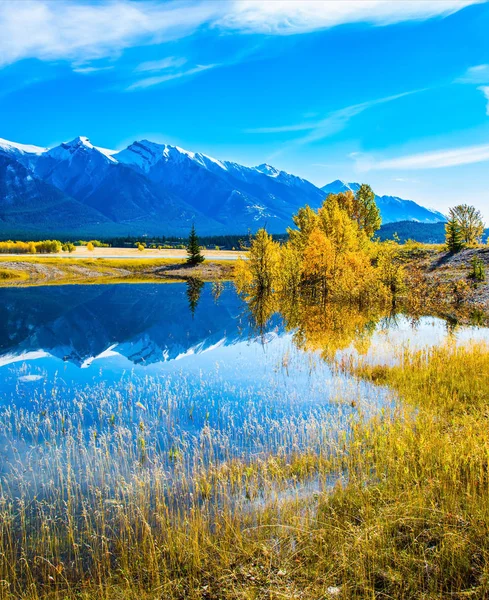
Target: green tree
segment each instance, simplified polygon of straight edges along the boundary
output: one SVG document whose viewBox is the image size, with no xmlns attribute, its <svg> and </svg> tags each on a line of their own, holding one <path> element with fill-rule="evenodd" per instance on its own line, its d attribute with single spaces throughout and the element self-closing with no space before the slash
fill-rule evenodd
<svg viewBox="0 0 489 600">
<path fill-rule="evenodd" d="M 360 228 L 364 230 L 367 236 L 371 238 L 378 229 L 380 229 L 382 223 L 381 214 L 375 200 L 375 195 L 371 187 L 367 184 L 362 184 L 355 195 L 356 205 L 356 210 L 354 215 L 352 215 L 357 222 Z"/>
<path fill-rule="evenodd" d="M 456 253 L 463 249 L 464 245 L 464 241 L 463 241 L 459 223 L 457 219 L 453 213 L 452 215 L 452 209 L 450 209 L 449 219 L 445 226 L 445 234 L 446 244 L 448 251 L 452 253 Z"/>
<path fill-rule="evenodd" d="M 363 231 L 368 238 L 371 238 L 380 227 L 382 222 L 380 212 L 375 200 L 375 195 L 371 187 L 367 184 L 362 184 L 355 195 L 352 191 L 341 192 L 337 194 L 330 194 L 326 199 L 323 206 L 335 203 L 348 214 L 349 218 L 357 223 L 359 230 Z"/>
<path fill-rule="evenodd" d="M 481 213 L 473 206 L 465 204 L 461 204 L 450 209 L 449 214 L 449 220 L 454 219 L 456 220 L 459 227 L 462 240 L 465 244 L 473 245 L 480 242 L 484 231 L 484 224 Z"/>
<path fill-rule="evenodd" d="M 201 251 L 197 234 L 196 235 L 195 225 L 192 225 L 192 227 L 188 240 L 186 248 L 188 256 L 187 263 L 191 265 L 196 265 L 202 263 L 205 259 L 201 252 Z"/>
</svg>

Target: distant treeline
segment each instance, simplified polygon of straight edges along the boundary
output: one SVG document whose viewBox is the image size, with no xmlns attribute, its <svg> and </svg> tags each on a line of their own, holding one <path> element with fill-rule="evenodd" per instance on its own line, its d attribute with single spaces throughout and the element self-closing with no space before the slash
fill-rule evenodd
<svg viewBox="0 0 489 600">
<path fill-rule="evenodd" d="M 136 238 L 137 237 L 128 237 L 121 238 L 113 238 L 101 241 L 109 243 L 113 247 L 123 248 L 128 247 L 133 247 L 139 242 L 143 242 L 149 248 L 153 246 L 165 248 L 177 248 L 185 247 L 188 238 L 184 237 L 162 236 L 148 236 Z M 218 247 L 221 249 L 229 250 L 234 249 L 238 250 L 242 248 L 249 247 L 251 233 L 244 234 L 208 236 L 198 235 L 200 245 L 206 248 L 211 249 Z M 287 234 L 275 234 L 273 237 L 276 241 L 287 240 Z"/>
<path fill-rule="evenodd" d="M 0 242 L 0 253 L 5 254 L 43 254 L 58 253 L 61 249 L 62 245 L 60 241 L 56 240 L 43 240 L 41 241 L 6 241 Z"/>
<path fill-rule="evenodd" d="M 401 242 L 412 240 L 424 243 L 445 243 L 445 223 L 423 223 L 412 221 L 402 221 L 398 222 L 383 224 L 376 234 L 382 240 L 397 239 Z M 153 246 L 171 248 L 184 247 L 187 242 L 187 237 L 167 236 L 143 236 L 139 237 L 127 236 L 125 237 L 101 237 L 99 241 L 93 240 L 93 246 L 106 245 L 118 248 L 134 248 L 138 242 L 143 243 L 149 248 Z M 200 244 L 204 247 L 210 249 L 217 247 L 226 250 L 239 249 L 249 247 L 250 239 L 250 232 L 240 234 L 209 236 L 199 235 Z M 85 245 L 87 242 L 74 240 L 64 236 L 59 236 L 60 243 L 72 241 L 77 245 Z M 284 242 L 288 240 L 288 235 L 284 233 L 272 235 L 274 241 Z M 0 242 L 0 253 L 13 252 L 3 249 L 4 244 L 13 242 Z M 45 241 L 24 242 L 19 243 L 47 244 Z M 484 240 L 489 234 L 489 228 L 484 233 Z M 50 251 L 42 250 L 37 250 L 38 253 Z M 19 253 L 25 253 L 27 250 L 19 250 Z M 60 250 L 49 250 L 54 253 Z M 17 239 L 22 239 L 21 234 Z"/>
<path fill-rule="evenodd" d="M 413 221 L 402 221 L 383 225 L 377 233 L 381 240 L 392 239 L 398 238 L 400 242 L 404 242 L 408 240 L 412 240 L 423 243 L 445 243 L 445 222 L 431 223 L 421 223 Z M 484 241 L 489 235 L 489 229 L 486 229 L 483 236 Z"/>
</svg>

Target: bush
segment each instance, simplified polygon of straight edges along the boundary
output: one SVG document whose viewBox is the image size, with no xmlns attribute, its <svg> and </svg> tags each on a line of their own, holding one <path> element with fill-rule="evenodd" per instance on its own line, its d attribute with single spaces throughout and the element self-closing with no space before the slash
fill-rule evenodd
<svg viewBox="0 0 489 600">
<path fill-rule="evenodd" d="M 486 275 L 484 262 L 476 255 L 474 255 L 471 262 L 472 268 L 470 275 L 470 277 L 477 281 L 481 282 L 485 280 Z"/>
<path fill-rule="evenodd" d="M 92 242 L 88 242 L 86 246 L 86 247 L 88 251 L 92 251 L 94 250 L 94 246 Z"/>
<path fill-rule="evenodd" d="M 68 242 L 62 245 L 62 251 L 71 253 L 75 251 L 76 250 L 76 246 L 72 243 L 70 242 Z"/>
<path fill-rule="evenodd" d="M 0 280 L 22 279 L 26 279 L 28 278 L 28 274 L 24 271 L 17 270 L 11 269 L 0 269 Z"/>
</svg>

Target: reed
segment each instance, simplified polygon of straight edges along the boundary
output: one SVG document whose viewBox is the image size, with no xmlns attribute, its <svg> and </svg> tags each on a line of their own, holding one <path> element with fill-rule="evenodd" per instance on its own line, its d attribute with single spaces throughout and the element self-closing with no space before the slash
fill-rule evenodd
<svg viewBox="0 0 489 600">
<path fill-rule="evenodd" d="M 483 598 L 489 594 L 489 493 L 487 408 L 489 399 L 489 347 L 448 345 L 418 352 L 400 350 L 392 366 L 380 366 L 356 359 L 334 363 L 337 414 L 313 408 L 306 416 L 286 410 L 265 416 L 257 410 L 257 397 L 241 397 L 233 407 L 206 394 L 206 382 L 202 380 L 202 404 L 184 377 L 176 388 L 151 378 L 74 390 L 72 399 L 62 383 L 29 396 L 27 406 L 4 406 L 0 416 L 2 459 L 0 486 L 0 599 L 45 599 L 254 598 Z M 375 385 L 385 399 L 382 411 L 366 400 L 365 385 Z M 355 375 L 350 388 L 340 385 L 346 373 Z M 234 415 L 239 409 L 248 413 L 240 425 Z M 190 435 L 188 423 L 196 424 Z"/>
</svg>

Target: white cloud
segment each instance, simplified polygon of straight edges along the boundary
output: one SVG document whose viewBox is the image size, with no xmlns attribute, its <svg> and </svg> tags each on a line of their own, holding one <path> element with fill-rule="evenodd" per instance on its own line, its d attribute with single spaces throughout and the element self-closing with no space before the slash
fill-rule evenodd
<svg viewBox="0 0 489 600">
<path fill-rule="evenodd" d="M 387 103 L 418 92 L 423 90 L 414 90 L 350 106 L 334 111 L 324 118 L 319 120 L 275 127 L 269 127 L 250 129 L 246 130 L 247 133 L 264 134 L 305 131 L 309 131 L 309 133 L 295 140 L 295 144 L 304 144 L 326 138 L 335 134 L 344 129 L 352 118 L 377 105 Z"/>
<path fill-rule="evenodd" d="M 63 59 L 76 61 L 94 59 L 117 55 L 125 48 L 146 43 L 159 43 L 193 33 L 201 25 L 218 16 L 219 3 L 214 1 L 204 2 L 170 1 L 162 3 L 150 2 L 107 1 L 94 4 L 63 0 L 23 0 L 5 0 L 0 3 L 0 66 L 9 64 L 21 59 L 32 57 L 44 60 Z"/>
<path fill-rule="evenodd" d="M 168 57 L 163 59 L 154 61 L 149 61 L 141 63 L 136 69 L 136 71 L 141 72 L 145 72 L 158 71 L 177 68 L 184 65 L 188 60 L 185 58 Z"/>
<path fill-rule="evenodd" d="M 422 20 L 451 14 L 471 4 L 479 3 L 479 0 L 390 0 L 336 0 L 325 2 L 314 0 L 239 0 L 215 25 L 246 33 L 258 33 L 282 35 L 304 33 L 350 23 L 365 23 L 381 26 L 412 20 Z"/>
<path fill-rule="evenodd" d="M 214 64 L 208 65 L 198 65 L 195 67 L 190 69 L 161 76 L 156 76 L 145 78 L 134 83 L 125 89 L 131 91 L 144 89 L 172 80 L 193 75 L 219 66 L 219 65 Z"/>
<path fill-rule="evenodd" d="M 467 83 L 478 84 L 489 83 L 489 64 L 481 64 L 469 68 L 463 76 L 456 81 L 459 83 Z"/>
<path fill-rule="evenodd" d="M 486 109 L 486 113 L 489 117 L 489 86 L 481 86 L 476 89 L 480 90 L 483 93 L 487 101 Z"/>
<path fill-rule="evenodd" d="M 333 0 L 326 2 L 311 0 L 231 0 L 224 2 L 217 0 L 169 0 L 164 2 L 116 0 L 88 3 L 76 0 L 3 0 L 0 4 L 0 67 L 25 58 L 37 58 L 43 60 L 56 60 L 83 61 L 116 56 L 126 48 L 143 44 L 160 43 L 192 34 L 203 25 L 246 33 L 286 34 L 303 33 L 348 23 L 363 22 L 378 26 L 448 15 L 481 0 L 401 0 L 394 2 L 390 0 Z"/>
<path fill-rule="evenodd" d="M 457 166 L 489 161 L 489 144 L 462 147 L 430 152 L 413 154 L 385 160 L 376 160 L 368 156 L 362 156 L 356 157 L 357 163 L 359 170 L 367 171 L 374 170 L 410 170 L 433 169 Z"/>
</svg>

